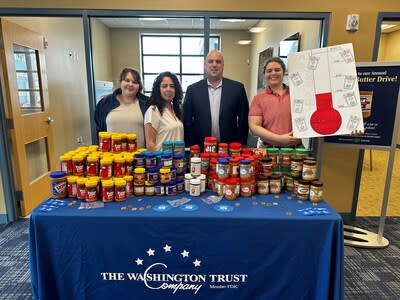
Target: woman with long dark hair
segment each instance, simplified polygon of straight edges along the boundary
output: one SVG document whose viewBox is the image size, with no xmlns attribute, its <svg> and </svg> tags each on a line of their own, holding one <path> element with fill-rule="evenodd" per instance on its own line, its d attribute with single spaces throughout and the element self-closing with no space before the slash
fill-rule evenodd
<svg viewBox="0 0 400 300">
<path fill-rule="evenodd" d="M 149 107 L 146 112 L 144 118 L 146 146 L 149 151 L 161 150 L 162 142 L 165 141 L 175 141 L 184 139 L 183 131 L 182 114 L 180 106 L 183 94 L 181 85 L 176 75 L 168 71 L 160 73 L 154 81 L 149 103 Z"/>
</svg>

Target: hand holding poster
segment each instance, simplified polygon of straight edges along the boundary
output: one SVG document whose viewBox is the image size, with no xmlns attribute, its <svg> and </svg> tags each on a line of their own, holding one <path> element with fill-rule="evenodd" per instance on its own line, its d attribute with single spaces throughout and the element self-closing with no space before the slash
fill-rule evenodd
<svg viewBox="0 0 400 300">
<path fill-rule="evenodd" d="M 344 44 L 325 48 L 322 48 L 300 52 L 289 55 L 288 61 L 290 93 L 292 104 L 292 125 L 294 136 L 301 138 L 349 134 L 355 131 L 362 131 L 364 130 L 360 100 L 360 96 L 358 88 L 355 62 L 352 44 Z"/>
</svg>

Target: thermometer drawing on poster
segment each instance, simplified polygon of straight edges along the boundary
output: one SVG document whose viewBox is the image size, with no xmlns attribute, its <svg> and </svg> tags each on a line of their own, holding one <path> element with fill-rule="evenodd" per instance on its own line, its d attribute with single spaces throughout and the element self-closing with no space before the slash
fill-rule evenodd
<svg viewBox="0 0 400 300">
<path fill-rule="evenodd" d="M 295 53 L 289 56 L 289 79 L 292 113 L 292 124 L 294 136 L 301 138 L 314 137 L 332 135 L 348 134 L 356 130 L 363 130 L 362 116 L 353 49 L 351 44 L 345 44 L 331 47 L 317 49 Z"/>
</svg>

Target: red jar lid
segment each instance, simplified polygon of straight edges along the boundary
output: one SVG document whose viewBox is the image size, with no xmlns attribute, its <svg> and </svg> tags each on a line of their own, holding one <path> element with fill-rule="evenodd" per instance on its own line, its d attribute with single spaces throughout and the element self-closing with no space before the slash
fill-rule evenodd
<svg viewBox="0 0 400 300">
<path fill-rule="evenodd" d="M 217 153 L 210 153 L 210 158 L 213 158 L 211 159 L 216 158 L 214 159 L 219 158 L 219 154 Z"/>
<path fill-rule="evenodd" d="M 225 180 L 225 184 L 230 185 L 236 185 L 236 181 L 235 178 L 229 178 Z"/>
<path fill-rule="evenodd" d="M 212 143 L 216 143 L 217 142 L 217 138 L 215 137 L 205 137 L 205 142 Z"/>
<path fill-rule="evenodd" d="M 196 144 L 197 145 L 192 145 L 190 148 L 190 150 L 200 150 L 200 146 Z"/>
<path fill-rule="evenodd" d="M 251 149 L 249 148 L 243 148 L 242 150 L 242 154 L 246 154 L 251 155 Z"/>
<path fill-rule="evenodd" d="M 241 147 L 241 143 L 233 142 L 234 143 L 230 143 L 229 146 L 230 149 L 240 149 Z"/>
<path fill-rule="evenodd" d="M 200 156 L 200 158 L 210 158 L 210 153 L 201 153 Z"/>
<path fill-rule="evenodd" d="M 219 143 L 218 146 L 220 148 L 227 148 L 228 146 L 228 144 L 226 143 Z"/>
<path fill-rule="evenodd" d="M 230 163 L 239 163 L 240 159 L 239 157 L 235 157 L 231 159 L 230 158 Z"/>
</svg>

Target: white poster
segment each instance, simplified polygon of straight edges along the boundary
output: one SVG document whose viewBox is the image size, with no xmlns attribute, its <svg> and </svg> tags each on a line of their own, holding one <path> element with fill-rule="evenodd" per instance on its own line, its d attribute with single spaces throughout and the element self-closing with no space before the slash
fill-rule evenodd
<svg viewBox="0 0 400 300">
<path fill-rule="evenodd" d="M 288 66 L 292 118 L 293 136 L 301 138 L 348 134 L 354 131 L 364 130 L 354 54 L 352 44 L 339 45 L 294 53 L 288 56 Z"/>
</svg>

